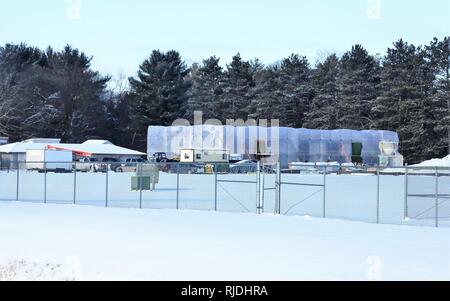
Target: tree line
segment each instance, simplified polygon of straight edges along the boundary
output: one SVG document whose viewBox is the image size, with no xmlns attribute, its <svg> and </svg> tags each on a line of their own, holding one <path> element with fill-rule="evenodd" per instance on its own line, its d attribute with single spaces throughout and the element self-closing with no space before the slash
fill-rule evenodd
<svg viewBox="0 0 450 301">
<path fill-rule="evenodd" d="M 434 157 L 443 157 L 449 154 L 450 142 L 450 38 L 439 39 L 435 38 L 427 45 L 416 46 L 403 40 L 396 41 L 384 55 L 372 55 L 361 45 L 356 45 L 342 55 L 330 54 L 313 65 L 302 55 L 294 54 L 266 67 L 259 59 L 246 61 L 238 53 L 224 68 L 216 55 L 188 67 L 177 51 L 163 52 L 156 50 L 140 65 L 137 75 L 117 85 L 111 77 L 103 75 L 91 68 L 92 58 L 81 51 L 68 46 L 58 52 L 51 48 L 44 50 L 24 44 L 7 44 L 0 48 L 0 135 L 8 136 L 13 142 L 32 137 L 57 137 L 66 142 L 82 142 L 88 139 L 106 139 L 123 146 L 146 151 L 148 125 L 170 125 L 178 118 L 193 120 L 194 111 L 203 111 L 204 119 L 218 119 L 225 123 L 226 119 L 280 119 L 281 126 L 317 129 L 384 129 L 398 132 L 401 142 L 401 150 L 410 164 Z"/>
</svg>

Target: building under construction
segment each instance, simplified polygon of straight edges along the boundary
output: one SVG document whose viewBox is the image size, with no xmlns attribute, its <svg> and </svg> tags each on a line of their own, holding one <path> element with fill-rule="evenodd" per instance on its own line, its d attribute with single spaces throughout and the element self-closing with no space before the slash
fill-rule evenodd
<svg viewBox="0 0 450 301">
<path fill-rule="evenodd" d="M 157 153 L 165 153 L 169 156 L 179 156 L 182 150 L 191 149 L 227 150 L 233 156 L 239 156 L 243 159 L 258 159 L 264 162 L 271 163 L 280 162 L 283 168 L 288 167 L 289 163 L 297 162 L 304 163 L 329 162 L 365 164 L 371 166 L 381 165 L 390 166 L 403 165 L 403 160 L 398 151 L 399 139 L 397 133 L 389 131 L 368 130 L 364 131 L 342 130 L 317 130 L 286 128 L 282 127 L 228 126 L 200 125 L 196 126 L 174 126 L 168 127 L 150 126 L 148 132 L 148 156 Z"/>
</svg>

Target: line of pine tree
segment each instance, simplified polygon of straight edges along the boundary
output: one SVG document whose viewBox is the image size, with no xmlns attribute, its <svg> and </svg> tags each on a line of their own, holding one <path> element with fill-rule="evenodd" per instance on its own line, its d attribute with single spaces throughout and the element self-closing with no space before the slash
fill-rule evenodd
<svg viewBox="0 0 450 301">
<path fill-rule="evenodd" d="M 156 50 L 140 65 L 137 76 L 129 78 L 127 89 L 113 90 L 110 76 L 102 76 L 91 68 L 91 57 L 69 46 L 58 52 L 50 48 L 44 51 L 23 44 L 0 47 L 0 135 L 9 136 L 13 141 L 36 136 L 61 137 L 66 141 L 77 142 L 94 138 L 105 138 L 124 146 L 142 150 L 146 149 L 147 129 L 149 125 L 169 125 L 176 119 L 185 118 L 193 122 L 194 111 L 203 111 L 204 119 L 218 119 L 224 123 L 228 119 L 279 119 L 282 126 L 318 129 L 384 129 L 399 132 L 402 150 L 408 163 L 415 163 L 427 159 L 446 156 L 450 150 L 450 38 L 435 39 L 425 46 L 416 46 L 401 40 L 394 43 L 384 55 L 372 55 L 361 45 L 356 45 L 342 55 L 330 54 L 313 65 L 303 55 L 294 54 L 268 66 L 264 66 L 259 59 L 246 61 L 238 54 L 224 67 L 216 55 L 188 67 L 177 51 L 160 52 Z"/>
</svg>

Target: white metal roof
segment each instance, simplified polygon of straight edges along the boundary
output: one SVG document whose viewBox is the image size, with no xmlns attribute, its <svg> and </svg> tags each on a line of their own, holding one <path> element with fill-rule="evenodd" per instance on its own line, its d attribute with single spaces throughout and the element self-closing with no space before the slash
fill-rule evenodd
<svg viewBox="0 0 450 301">
<path fill-rule="evenodd" d="M 146 154 L 144 153 L 121 147 L 111 144 L 73 144 L 51 143 L 39 143 L 23 142 L 1 145 L 0 148 L 0 153 L 25 153 L 29 150 L 42 150 L 50 148 L 56 148 L 60 149 L 69 150 L 76 152 L 88 153 L 94 155 L 129 155 L 142 156 Z"/>
<path fill-rule="evenodd" d="M 147 154 L 143 153 L 125 148 L 121 147 L 111 144 L 58 144 L 54 145 L 49 145 L 54 147 L 61 148 L 78 152 L 89 153 L 96 155 L 133 155 L 142 156 Z"/>
<path fill-rule="evenodd" d="M 193 151 L 191 150 L 198 151 L 217 151 L 226 152 L 230 152 L 230 150 L 229 149 L 217 148 L 183 148 L 179 150 L 186 151 Z"/>
<path fill-rule="evenodd" d="M 23 141 L 23 143 L 55 143 L 59 144 L 61 141 L 61 139 L 53 138 L 33 138 Z"/>
<path fill-rule="evenodd" d="M 85 142 L 84 141 L 83 145 L 113 145 L 110 141 L 104 140 L 89 140 Z"/>
</svg>

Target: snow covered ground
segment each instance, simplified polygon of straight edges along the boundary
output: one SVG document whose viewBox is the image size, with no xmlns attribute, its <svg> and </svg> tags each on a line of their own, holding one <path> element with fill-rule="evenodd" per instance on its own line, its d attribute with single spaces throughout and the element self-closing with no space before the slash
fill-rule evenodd
<svg viewBox="0 0 450 301">
<path fill-rule="evenodd" d="M 63 205 L 50 205 L 12 202 L 0 202 L 0 279 L 9 280 L 244 280 L 450 280 L 450 228 L 441 228 L 381 225 L 366 223 L 298 217 L 196 211 L 150 210 Z"/>
</svg>

